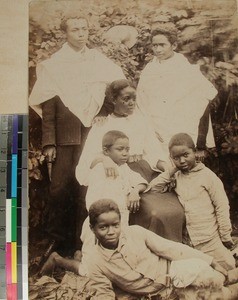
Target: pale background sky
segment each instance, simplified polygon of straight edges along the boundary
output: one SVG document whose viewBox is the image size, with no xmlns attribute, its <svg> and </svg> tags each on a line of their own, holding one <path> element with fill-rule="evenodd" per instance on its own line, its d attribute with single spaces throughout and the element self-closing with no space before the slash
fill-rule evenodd
<svg viewBox="0 0 238 300">
<path fill-rule="evenodd" d="M 28 6 L 29 0 L 0 0 L 0 114 L 27 113 L 28 111 L 27 104 L 28 74 Z"/>
</svg>

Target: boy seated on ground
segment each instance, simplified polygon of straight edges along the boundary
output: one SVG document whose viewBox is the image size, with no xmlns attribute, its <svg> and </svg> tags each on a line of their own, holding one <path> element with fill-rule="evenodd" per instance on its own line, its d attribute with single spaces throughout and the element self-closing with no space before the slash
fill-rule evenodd
<svg viewBox="0 0 238 300">
<path fill-rule="evenodd" d="M 95 236 L 96 244 L 90 251 L 90 261 L 88 261 L 88 276 L 92 281 L 92 287 L 96 292 L 95 299 L 99 300 L 102 299 L 115 299 L 115 295 L 112 284 L 114 284 L 126 292 L 138 295 L 153 295 L 155 294 L 168 296 L 174 288 L 184 288 L 190 286 L 198 287 L 203 286 L 216 286 L 221 292 L 222 299 L 237 299 L 238 293 L 238 284 L 234 284 L 228 287 L 223 286 L 227 276 L 231 279 L 230 272 L 236 272 L 235 277 L 237 279 L 238 270 L 227 271 L 222 267 L 211 257 L 199 251 L 180 243 L 167 240 L 139 226 L 129 226 L 121 231 L 121 217 L 119 209 L 117 205 L 114 201 L 106 199 L 102 199 L 95 202 L 90 206 L 89 213 L 89 217 L 90 227 Z M 80 261 L 73 259 L 66 259 L 54 252 L 43 267 L 42 273 L 46 274 L 56 266 L 62 267 L 79 275 L 80 267 Z"/>
</svg>

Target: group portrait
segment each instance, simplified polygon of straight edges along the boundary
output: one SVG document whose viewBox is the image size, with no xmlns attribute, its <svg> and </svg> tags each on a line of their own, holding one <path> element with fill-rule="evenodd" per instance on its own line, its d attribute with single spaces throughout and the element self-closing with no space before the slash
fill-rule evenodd
<svg viewBox="0 0 238 300">
<path fill-rule="evenodd" d="M 28 160 L 29 182 L 29 210 L 28 257 L 29 299 L 107 300 L 212 299 L 238 299 L 238 47 L 238 24 L 237 1 L 233 0 L 113 0 L 70 0 L 48 1 L 34 0 L 29 5 L 29 155 Z"/>
</svg>

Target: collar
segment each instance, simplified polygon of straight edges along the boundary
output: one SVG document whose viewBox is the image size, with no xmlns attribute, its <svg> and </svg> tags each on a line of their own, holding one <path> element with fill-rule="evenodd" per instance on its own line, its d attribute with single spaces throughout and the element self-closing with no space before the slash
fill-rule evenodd
<svg viewBox="0 0 238 300">
<path fill-rule="evenodd" d="M 64 43 L 62 48 L 65 48 L 65 50 L 79 55 L 84 55 L 89 49 L 86 45 L 79 51 L 75 51 L 68 43 L 67 41 L 66 43 Z"/>
<path fill-rule="evenodd" d="M 197 162 L 194 168 L 189 171 L 192 172 L 196 172 L 201 170 L 205 168 L 205 165 L 201 162 Z"/>
<path fill-rule="evenodd" d="M 152 61 L 155 63 L 162 64 L 166 64 L 174 61 L 174 58 L 176 58 L 176 54 L 178 53 L 174 52 L 173 52 L 174 54 L 170 57 L 164 60 L 159 60 L 155 55 Z"/>
<path fill-rule="evenodd" d="M 134 119 L 142 116 L 142 114 L 138 108 L 137 104 L 132 114 L 126 115 L 120 115 L 116 113 L 112 112 L 109 116 L 110 116 L 114 119 Z"/>
<path fill-rule="evenodd" d="M 205 165 L 201 162 L 197 162 L 194 168 L 193 168 L 187 173 L 180 172 L 183 174 L 186 175 L 193 173 L 195 173 L 205 168 Z"/>
<path fill-rule="evenodd" d="M 157 57 L 154 56 L 153 60 L 152 61 L 153 64 L 158 65 L 168 65 L 168 66 L 172 65 L 174 68 L 174 65 L 184 63 L 184 61 L 188 61 L 187 60 L 183 54 L 179 53 L 174 51 L 174 55 L 171 57 L 165 60 L 159 61 Z"/>
<path fill-rule="evenodd" d="M 67 41 L 66 43 L 64 43 L 60 50 L 53 54 L 51 58 L 52 58 L 55 64 L 55 62 L 54 60 L 59 60 L 62 62 L 67 62 L 73 63 L 78 62 L 84 60 L 93 60 L 93 54 L 91 50 L 86 46 L 84 47 L 79 51 L 78 52 L 76 51 L 68 45 Z"/>
<path fill-rule="evenodd" d="M 119 237 L 119 242 L 117 248 L 114 250 L 107 249 L 103 247 L 99 242 L 97 245 L 98 249 L 103 256 L 106 261 L 110 261 L 112 257 L 115 253 L 120 253 L 122 249 L 126 242 L 126 236 L 124 232 L 122 231 Z"/>
<path fill-rule="evenodd" d="M 121 125 L 121 122 L 126 122 L 131 119 L 133 114 L 132 115 L 122 116 L 124 115 L 119 115 L 112 113 L 106 117 L 110 120 L 112 120 L 112 121 L 117 123 L 119 121 Z"/>
<path fill-rule="evenodd" d="M 121 169 L 125 164 L 126 166 L 126 163 L 121 165 L 116 164 L 109 156 L 107 156 L 109 160 L 110 159 L 112 163 L 113 165 L 114 163 L 114 168 L 116 168 Z M 103 153 L 103 155 L 104 155 L 104 154 Z"/>
<path fill-rule="evenodd" d="M 129 115 L 122 115 L 115 112 L 114 111 L 111 115 L 115 118 L 128 118 Z"/>
</svg>

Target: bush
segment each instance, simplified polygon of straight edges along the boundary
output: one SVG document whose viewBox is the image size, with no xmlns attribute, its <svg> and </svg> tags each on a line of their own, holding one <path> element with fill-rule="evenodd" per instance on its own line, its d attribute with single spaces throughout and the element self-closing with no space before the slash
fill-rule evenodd
<svg viewBox="0 0 238 300">
<path fill-rule="evenodd" d="M 191 62 L 200 64 L 203 73 L 218 88 L 219 96 L 211 103 L 212 118 L 220 163 L 219 175 L 223 181 L 234 209 L 238 209 L 235 199 L 238 199 L 238 165 L 237 161 L 238 145 L 237 131 L 238 127 L 238 100 L 237 96 L 238 82 L 238 37 L 237 33 L 238 23 L 238 17 L 236 13 L 236 1 L 160 1 L 156 0 L 146 1 L 126 0 L 116 1 L 91 1 L 89 6 L 87 1 L 79 1 L 32 2 L 30 6 L 29 49 L 30 91 L 35 81 L 35 67 L 38 62 L 48 58 L 61 47 L 66 39 L 60 29 L 60 22 L 63 16 L 77 13 L 87 15 L 90 25 L 90 34 L 89 47 L 96 47 L 121 66 L 127 77 L 137 84 L 141 71 L 152 57 L 150 45 L 150 30 L 163 23 L 173 22 L 179 30 L 180 41 L 178 47 L 178 51 L 184 54 Z M 102 36 L 107 30 L 116 25 L 130 25 L 135 27 L 139 33 L 138 42 L 129 50 L 122 44 L 105 43 Z M 39 151 L 40 142 L 32 133 L 30 137 L 33 151 Z M 33 132 L 39 124 L 37 118 L 33 115 L 31 124 Z"/>
</svg>

